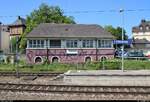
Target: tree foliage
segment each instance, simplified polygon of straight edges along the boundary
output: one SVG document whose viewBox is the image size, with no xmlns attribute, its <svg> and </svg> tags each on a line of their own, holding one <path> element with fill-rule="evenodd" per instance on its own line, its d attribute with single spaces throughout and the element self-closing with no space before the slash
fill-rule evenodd
<svg viewBox="0 0 150 102">
<path fill-rule="evenodd" d="M 10 40 L 12 47 L 11 49 L 14 54 L 16 50 L 16 46 L 17 40 L 16 42 L 16 37 L 14 37 Z"/>
<path fill-rule="evenodd" d="M 112 34 L 117 40 L 122 40 L 122 28 L 120 27 L 114 28 L 113 26 L 109 25 L 104 27 L 105 29 L 106 30 Z M 126 32 L 123 28 L 124 36 L 124 40 L 127 40 L 128 38 L 127 34 L 126 36 Z"/>
<path fill-rule="evenodd" d="M 26 23 L 26 29 L 24 33 L 23 35 L 22 33 L 21 39 L 22 37 L 21 41 L 20 48 L 25 48 L 26 46 L 26 40 L 25 36 L 30 32 L 34 29 L 33 28 L 37 26 L 38 24 L 43 23 L 60 23 L 71 24 L 75 24 L 74 18 L 70 16 L 68 17 L 64 15 L 62 10 L 57 6 L 50 6 L 44 3 L 40 5 L 38 9 L 33 11 L 32 13 L 31 11 L 31 14 L 27 16 Z"/>
<path fill-rule="evenodd" d="M 122 40 L 122 28 L 120 27 L 114 28 L 113 26 L 109 25 L 107 26 L 105 26 L 104 29 L 111 33 L 115 38 L 117 40 Z M 123 28 L 124 40 L 127 40 L 128 38 L 128 36 L 126 34 L 125 28 L 124 30 Z M 115 48 L 119 47 L 119 48 L 123 45 L 121 44 L 115 44 L 118 46 L 114 46 Z M 129 46 L 130 45 L 125 45 L 125 48 L 128 48 Z"/>
</svg>

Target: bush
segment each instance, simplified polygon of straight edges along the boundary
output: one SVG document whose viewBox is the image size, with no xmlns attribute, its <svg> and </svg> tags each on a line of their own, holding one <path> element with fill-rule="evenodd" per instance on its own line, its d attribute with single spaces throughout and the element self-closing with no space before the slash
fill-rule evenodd
<svg viewBox="0 0 150 102">
<path fill-rule="evenodd" d="M 6 58 L 6 62 L 8 65 L 11 61 L 11 56 L 7 56 Z"/>
<path fill-rule="evenodd" d="M 98 62 L 100 63 L 99 66 L 101 69 L 108 70 L 118 70 L 120 67 L 121 63 L 122 62 L 118 61 L 113 60 L 115 61 L 109 60 L 104 61 Z"/>
<path fill-rule="evenodd" d="M 133 60 L 125 60 L 124 63 L 125 67 L 124 65 L 125 69 L 129 70 L 133 70 L 146 69 L 150 69 L 150 61 L 143 61 L 137 60 L 139 61 Z"/>
</svg>

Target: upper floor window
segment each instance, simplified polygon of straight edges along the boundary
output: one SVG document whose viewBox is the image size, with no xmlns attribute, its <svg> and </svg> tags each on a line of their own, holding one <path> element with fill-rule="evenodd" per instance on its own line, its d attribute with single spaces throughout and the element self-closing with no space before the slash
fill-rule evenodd
<svg viewBox="0 0 150 102">
<path fill-rule="evenodd" d="M 146 26 L 146 30 L 149 30 L 149 26 Z"/>
<path fill-rule="evenodd" d="M 50 40 L 50 48 L 61 48 L 61 40 Z"/>
<path fill-rule="evenodd" d="M 140 30 L 143 30 L 143 28 L 144 27 L 140 26 Z"/>
<path fill-rule="evenodd" d="M 29 40 L 29 48 L 44 48 L 44 40 Z"/>
<path fill-rule="evenodd" d="M 78 40 L 66 40 L 66 47 L 69 48 L 77 48 L 78 46 Z"/>
<path fill-rule="evenodd" d="M 93 48 L 93 40 L 83 40 L 82 43 L 83 48 Z"/>
<path fill-rule="evenodd" d="M 110 40 L 98 40 L 98 47 L 101 48 L 111 48 L 112 46 L 112 41 Z"/>
</svg>

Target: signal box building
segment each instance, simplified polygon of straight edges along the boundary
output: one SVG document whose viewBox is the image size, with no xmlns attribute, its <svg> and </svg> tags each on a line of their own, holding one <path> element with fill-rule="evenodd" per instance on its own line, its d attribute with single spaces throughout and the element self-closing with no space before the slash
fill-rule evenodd
<svg viewBox="0 0 150 102">
<path fill-rule="evenodd" d="M 113 40 L 113 36 L 108 32 L 104 30 L 101 26 L 97 25 L 74 24 L 59 24 L 43 23 L 39 25 L 34 29 L 27 35 L 27 42 L 26 55 L 27 61 L 29 64 L 42 63 L 47 60 L 51 63 L 53 62 L 66 63 L 83 63 L 89 61 L 97 61 L 102 59 L 103 58 L 110 59 L 114 58 L 114 50 L 112 40 Z"/>
</svg>

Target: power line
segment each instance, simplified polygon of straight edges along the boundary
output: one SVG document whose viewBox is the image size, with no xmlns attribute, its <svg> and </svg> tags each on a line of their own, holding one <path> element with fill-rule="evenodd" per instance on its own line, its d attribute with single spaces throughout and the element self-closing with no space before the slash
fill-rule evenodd
<svg viewBox="0 0 150 102">
<path fill-rule="evenodd" d="M 105 13 L 110 12 L 119 12 L 119 10 L 113 9 L 109 10 L 104 10 L 90 11 L 68 11 L 63 13 L 102 13 L 105 12 L 103 13 L 107 12 Z M 146 11 L 150 11 L 150 9 L 127 9 L 123 11 L 126 12 L 137 12 Z"/>
<path fill-rule="evenodd" d="M 8 16 L 4 15 L 3 16 L 1 15 L 0 14 L 0 18 L 11 18 L 20 16 L 25 17 L 28 15 L 6 15 Z"/>
<path fill-rule="evenodd" d="M 113 9 L 109 10 L 94 10 L 80 11 L 66 11 L 62 13 L 71 14 L 77 14 L 90 13 L 106 13 L 115 12 L 119 12 L 119 10 Z M 125 9 L 124 12 L 139 12 L 150 11 L 150 9 Z M 28 15 L 6 15 L 8 16 L 4 15 L 0 15 L 0 18 L 11 18 L 21 16 L 25 17 Z"/>
</svg>

